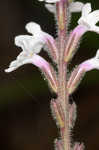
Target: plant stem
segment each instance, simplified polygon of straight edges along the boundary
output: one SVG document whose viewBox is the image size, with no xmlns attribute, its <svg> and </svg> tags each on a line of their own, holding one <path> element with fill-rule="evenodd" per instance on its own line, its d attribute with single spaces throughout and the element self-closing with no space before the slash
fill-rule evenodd
<svg viewBox="0 0 99 150">
<path fill-rule="evenodd" d="M 60 42 L 61 46 L 61 53 L 59 57 L 59 61 L 58 68 L 59 71 L 58 76 L 58 101 L 63 110 L 64 116 L 64 128 L 60 129 L 62 141 L 63 143 L 64 150 L 70 150 L 70 138 L 69 134 L 70 136 L 69 129 L 69 109 L 68 94 L 66 88 L 66 78 L 67 70 L 67 66 L 63 61 L 63 52 L 62 54 L 63 49 L 62 42 L 62 38 L 61 40 L 61 44 Z"/>
<path fill-rule="evenodd" d="M 63 150 L 70 150 L 70 135 L 69 131 L 70 133 L 69 126 L 69 99 L 68 92 L 66 88 L 67 74 L 67 65 L 64 61 L 64 53 L 66 42 L 65 44 L 66 40 L 66 33 L 67 13 L 66 15 L 67 2 L 65 0 L 61 0 L 57 5 L 56 10 L 57 8 L 58 23 L 59 27 L 58 28 L 58 34 L 59 38 L 58 36 L 59 41 L 58 39 L 59 45 L 59 52 L 58 69 L 58 101 L 59 105 L 63 108 L 62 109 L 64 116 L 64 127 L 62 128 L 60 128 L 60 132 L 62 143 Z"/>
</svg>

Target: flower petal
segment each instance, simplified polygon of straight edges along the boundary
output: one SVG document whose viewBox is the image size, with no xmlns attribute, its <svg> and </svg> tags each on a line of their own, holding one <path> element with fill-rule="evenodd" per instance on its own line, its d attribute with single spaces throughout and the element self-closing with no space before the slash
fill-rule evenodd
<svg viewBox="0 0 99 150">
<path fill-rule="evenodd" d="M 28 23 L 27 23 L 25 27 L 28 32 L 36 36 L 39 35 L 40 31 L 41 33 L 41 29 L 40 25 L 34 22 L 30 22 Z"/>
<path fill-rule="evenodd" d="M 82 9 L 82 16 L 84 17 L 88 15 L 91 11 L 91 3 L 87 3 L 87 5 L 86 3 Z"/>
<path fill-rule="evenodd" d="M 4 71 L 6 72 L 10 72 L 15 70 L 25 64 L 31 64 L 29 63 L 33 64 L 38 67 L 42 70 L 45 70 L 49 72 L 50 74 L 49 69 L 49 65 L 47 61 L 40 56 L 36 54 L 35 54 L 30 57 L 31 56 L 25 56 L 24 58 L 24 53 L 20 53 L 18 57 L 17 56 L 16 60 L 12 61 L 9 66 L 9 68 Z"/>
<path fill-rule="evenodd" d="M 39 37 L 25 35 L 22 35 L 15 37 L 15 45 L 22 48 L 24 52 L 25 51 L 27 54 L 38 53 L 40 52 L 42 48 L 45 43 L 43 40 L 38 38 Z"/>
<path fill-rule="evenodd" d="M 4 70 L 6 71 L 4 72 L 9 73 L 13 71 L 17 69 L 14 67 L 12 67 Z"/>
<path fill-rule="evenodd" d="M 88 17 L 90 20 L 92 24 L 96 24 L 99 20 L 99 10 L 94 10 L 96 11 L 91 12 Z"/>
<path fill-rule="evenodd" d="M 16 60 L 15 60 L 11 62 L 8 69 L 4 69 L 6 70 L 4 71 L 8 73 L 14 71 L 15 70 L 24 64 L 20 63 Z"/>
<path fill-rule="evenodd" d="M 57 59 L 58 54 L 57 49 L 54 38 L 50 35 L 47 33 L 42 31 L 39 25 L 36 26 L 39 26 L 38 29 L 39 27 L 37 35 L 32 36 L 34 37 L 34 42 L 33 42 L 32 40 L 32 44 L 31 42 L 30 45 L 33 45 L 33 43 L 35 44 L 34 45 L 33 48 L 34 46 L 33 51 L 35 53 L 39 53 L 41 49 L 44 45 L 45 43 L 49 49 L 49 52 L 51 56 Z M 34 22 L 31 22 L 27 24 L 26 27 L 29 32 L 31 31 L 32 35 L 34 31 Z"/>
<path fill-rule="evenodd" d="M 24 60 L 25 61 L 28 57 L 29 58 L 25 52 L 21 52 L 17 57 L 16 60 L 12 61 L 10 64 L 8 69 L 5 69 L 5 72 L 11 72 L 15 70 L 25 64 Z"/>
<path fill-rule="evenodd" d="M 30 41 L 34 38 L 32 36 L 24 35 L 18 35 L 20 36 L 16 36 L 15 39 L 15 45 L 22 48 L 24 51 L 28 51 Z"/>
<path fill-rule="evenodd" d="M 55 6 L 54 4 L 45 4 L 45 6 L 49 12 L 54 13 L 55 15 L 56 11 Z"/>
<path fill-rule="evenodd" d="M 80 12 L 82 9 L 84 5 L 82 2 L 71 2 L 69 6 L 70 13 L 71 12 Z"/>
<path fill-rule="evenodd" d="M 17 58 L 16 59 L 20 61 L 24 60 L 27 56 L 27 53 L 23 51 L 17 56 Z"/>
<path fill-rule="evenodd" d="M 10 72 L 15 70 L 25 64 L 31 64 L 29 63 L 33 64 L 41 69 L 44 67 L 47 68 L 47 64 L 48 65 L 44 59 L 38 55 L 35 54 L 31 57 L 26 56 L 28 57 L 24 57 L 24 54 L 23 56 L 21 52 L 18 57 L 17 56 L 16 60 L 12 61 L 9 66 L 9 68 L 4 71 L 6 72 Z"/>
<path fill-rule="evenodd" d="M 45 1 L 43 0 L 37 0 L 40 1 Z"/>
</svg>

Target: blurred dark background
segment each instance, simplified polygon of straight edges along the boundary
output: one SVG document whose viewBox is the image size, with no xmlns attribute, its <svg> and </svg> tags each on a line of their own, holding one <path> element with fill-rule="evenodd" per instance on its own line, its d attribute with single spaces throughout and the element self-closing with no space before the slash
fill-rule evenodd
<svg viewBox="0 0 99 150">
<path fill-rule="evenodd" d="M 48 12 L 44 7 L 44 3 L 40 3 L 36 0 L 1 0 L 0 3 L 0 41 L 0 150 L 34 150 L 32 149 L 40 150 L 47 150 L 54 149 L 53 142 L 56 137 L 58 137 L 58 134 L 56 126 L 51 116 L 50 107 L 50 102 L 51 98 L 55 96 L 54 93 L 50 92 L 47 85 L 38 69 L 32 65 L 26 65 L 7 75 L 4 71 L 8 66 L 11 61 L 15 59 L 20 52 L 19 48 L 15 47 L 14 42 L 14 38 L 16 35 L 27 34 L 25 30 L 25 26 L 27 22 L 33 21 L 39 23 L 44 31 L 46 31 L 51 34 L 55 37 L 56 33 L 54 23 L 54 19 L 53 15 Z M 78 111 L 78 116 L 75 127 L 72 134 L 73 134 L 74 141 L 83 141 L 86 146 L 86 150 L 99 150 L 99 112 L 99 71 L 94 70 L 86 74 L 80 86 L 70 98 L 71 101 L 75 101 L 77 105 Z M 99 47 L 99 36 L 95 33 L 91 33 L 87 32 L 84 36 L 82 40 L 81 45 L 71 64 L 70 65 L 70 69 L 75 65 L 80 63 L 85 60 L 94 56 L 96 51 Z M 77 25 L 77 20 L 81 14 L 77 14 L 73 14 L 72 21 L 69 28 L 72 29 Z M 99 9 L 99 0 L 90 0 L 87 2 L 92 2 L 93 9 Z M 41 55 L 49 59 L 45 53 L 41 51 Z M 86 2 L 86 0 L 82 0 L 82 2 Z"/>
</svg>

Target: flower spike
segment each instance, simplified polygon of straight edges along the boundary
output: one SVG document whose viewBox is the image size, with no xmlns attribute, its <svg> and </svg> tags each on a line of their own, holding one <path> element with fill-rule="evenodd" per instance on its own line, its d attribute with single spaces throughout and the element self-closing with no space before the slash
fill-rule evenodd
<svg viewBox="0 0 99 150">
<path fill-rule="evenodd" d="M 99 33 L 99 27 L 97 26 L 96 25 L 96 24 L 99 20 L 99 10 L 94 10 L 96 11 L 91 12 L 92 8 L 91 10 L 91 5 L 92 4 L 88 3 L 87 4 L 86 3 L 82 9 L 82 15 L 80 19 L 78 20 L 78 24 L 82 26 L 86 27 L 87 31 L 92 31 L 98 33 Z"/>
<path fill-rule="evenodd" d="M 73 71 L 68 73 L 70 60 L 72 59 L 79 45 L 79 42 L 84 33 L 88 31 L 93 31 L 99 34 L 99 27 L 96 25 L 99 20 L 99 10 L 94 11 L 92 12 L 91 6 L 90 2 L 85 4 L 81 2 L 73 0 L 37 0 L 40 1 L 45 2 L 45 6 L 50 12 L 54 14 L 56 20 L 55 20 L 57 27 L 57 36 L 55 40 L 50 34 L 45 32 L 41 29 L 40 25 L 34 22 L 30 22 L 26 24 L 25 28 L 30 35 L 22 35 L 15 37 L 15 45 L 22 49 L 22 50 L 15 60 L 10 63 L 9 67 L 4 71 L 8 73 L 13 71 L 25 64 L 32 64 L 39 68 L 44 75 L 48 82 L 48 83 L 55 94 L 56 98 L 51 100 L 51 108 L 53 117 L 59 129 L 60 138 L 55 140 L 55 150 L 84 150 L 84 143 L 72 142 L 71 131 L 74 126 L 76 119 L 77 115 L 77 111 L 76 104 L 69 100 L 70 95 L 74 92 L 86 72 L 95 69 L 99 69 L 99 50 L 97 51 L 96 56 L 83 62 L 74 68 Z M 68 32 L 68 26 L 70 21 L 71 13 L 74 12 L 82 12 L 80 19 L 78 20 L 78 24 L 76 28 L 75 28 L 70 32 Z M 48 52 L 52 59 L 51 64 L 38 54 L 41 52 L 42 48 Z M 56 64 L 52 63 L 53 60 Z"/>
</svg>

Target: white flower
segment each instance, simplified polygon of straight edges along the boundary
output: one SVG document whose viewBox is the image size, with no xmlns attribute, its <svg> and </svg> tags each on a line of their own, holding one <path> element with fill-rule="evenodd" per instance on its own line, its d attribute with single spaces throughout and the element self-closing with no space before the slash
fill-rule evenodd
<svg viewBox="0 0 99 150">
<path fill-rule="evenodd" d="M 15 40 L 15 45 L 22 48 L 23 51 L 20 53 L 16 59 L 17 60 L 12 61 L 9 66 L 9 68 L 4 71 L 6 72 L 10 72 L 15 70 L 19 67 L 27 63 L 32 63 L 37 66 L 38 66 L 38 62 L 39 63 L 37 60 L 44 60 L 43 62 L 45 62 L 45 60 L 43 58 L 37 55 L 41 50 L 44 45 L 46 41 L 44 38 L 44 35 L 47 33 L 44 33 L 41 29 L 39 25 L 33 22 L 29 23 L 26 26 L 26 28 L 28 32 L 34 34 L 30 36 L 28 35 L 21 35 L 16 37 Z M 39 64 L 39 67 L 41 67 L 40 64 Z"/>
<path fill-rule="evenodd" d="M 4 71 L 8 73 L 13 71 L 15 70 L 21 66 L 25 64 L 30 64 L 30 63 L 36 66 L 41 69 L 42 72 L 44 73 L 52 88 L 56 93 L 57 89 L 57 86 L 56 79 L 53 75 L 53 73 L 51 65 L 42 57 L 37 54 L 39 53 L 46 42 L 47 35 L 49 39 L 50 38 L 52 38 L 48 34 L 42 31 L 39 25 L 33 22 L 26 24 L 26 28 L 29 33 L 34 34 L 30 36 L 28 35 L 21 35 L 16 37 L 15 40 L 15 45 L 22 48 L 22 52 L 17 56 L 16 60 L 12 61 L 10 64 L 8 69 L 4 69 L 6 70 Z"/>
<path fill-rule="evenodd" d="M 90 12 L 92 11 L 91 6 L 90 2 L 89 4 L 88 2 L 87 5 L 86 3 L 82 9 L 82 15 L 80 19 L 78 20 L 78 24 L 82 26 L 86 27 L 87 31 L 93 31 L 99 33 L 99 27 L 97 26 L 96 25 L 96 24 L 99 20 L 99 10 L 94 10 L 96 11 Z"/>
<path fill-rule="evenodd" d="M 37 52 L 38 54 L 41 50 L 44 44 L 42 40 L 38 40 L 37 38 L 31 36 L 25 35 L 21 35 L 23 36 L 17 36 L 15 39 L 15 44 L 19 47 L 21 47 L 23 51 L 17 56 L 16 60 L 12 61 L 9 66 L 9 68 L 4 71 L 6 72 L 10 72 L 15 70 L 21 66 L 28 63 L 32 63 L 32 61 L 34 61 L 37 55 Z"/>
</svg>

